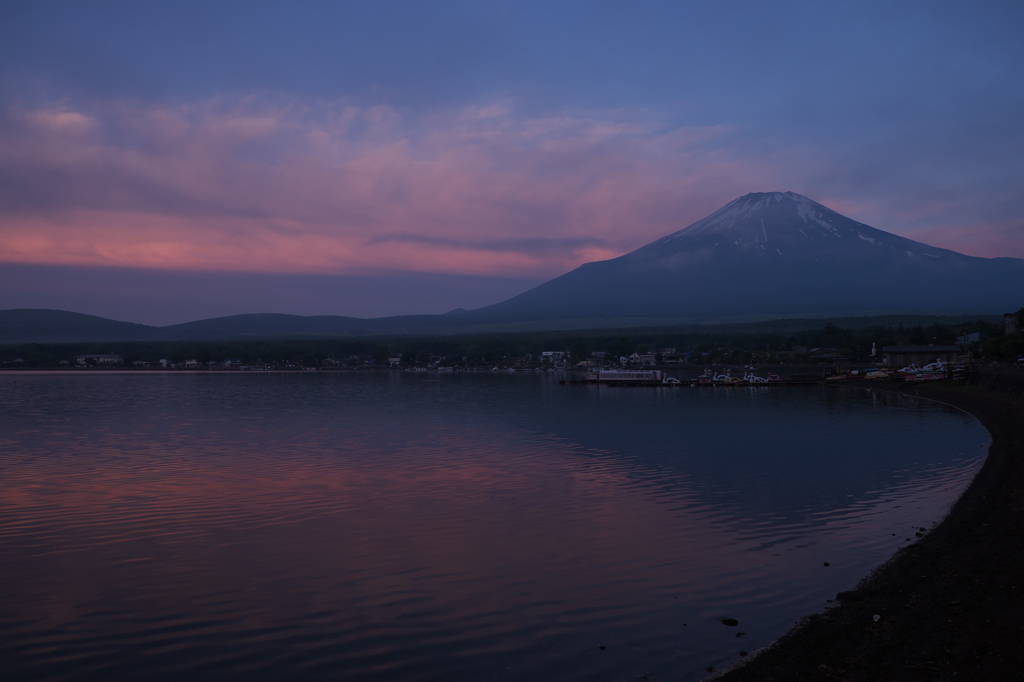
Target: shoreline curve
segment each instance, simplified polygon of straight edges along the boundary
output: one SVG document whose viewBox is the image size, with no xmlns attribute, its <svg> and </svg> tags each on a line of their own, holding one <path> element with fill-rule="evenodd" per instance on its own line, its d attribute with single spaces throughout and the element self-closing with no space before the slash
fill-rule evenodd
<svg viewBox="0 0 1024 682">
<path fill-rule="evenodd" d="M 808 616 L 774 643 L 733 668 L 706 678 L 722 682 L 877 681 L 888 680 L 997 680 L 1024 679 L 1024 490 L 1024 399 L 947 382 L 903 387 L 900 392 L 942 402 L 966 411 L 979 420 L 992 437 L 987 456 L 980 470 L 943 520 L 914 544 L 904 547 L 852 589 L 837 595 L 837 604 L 823 612 Z M 858 381 L 857 387 L 874 390 L 895 390 Z"/>
</svg>

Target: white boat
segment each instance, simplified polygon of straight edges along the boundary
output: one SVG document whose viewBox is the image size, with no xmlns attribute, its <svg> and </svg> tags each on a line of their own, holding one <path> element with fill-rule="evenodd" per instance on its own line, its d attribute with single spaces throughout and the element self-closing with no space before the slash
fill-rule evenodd
<svg viewBox="0 0 1024 682">
<path fill-rule="evenodd" d="M 899 370 L 899 374 L 903 375 L 904 380 L 909 381 L 922 381 L 944 379 L 948 377 L 947 365 L 941 361 L 937 361 L 920 367 L 915 364 L 905 367 Z"/>
<path fill-rule="evenodd" d="M 647 385 L 676 385 L 682 383 L 677 379 L 669 378 L 659 370 L 595 370 L 588 373 L 587 382 Z"/>
</svg>

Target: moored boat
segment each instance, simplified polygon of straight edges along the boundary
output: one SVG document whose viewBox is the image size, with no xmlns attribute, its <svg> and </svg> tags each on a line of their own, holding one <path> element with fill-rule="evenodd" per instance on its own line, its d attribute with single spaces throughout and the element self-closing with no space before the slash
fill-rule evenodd
<svg viewBox="0 0 1024 682">
<path fill-rule="evenodd" d="M 581 382 L 562 381 L 562 383 L 599 383 L 615 385 L 627 385 L 660 386 L 669 385 L 674 386 L 681 385 L 682 381 L 669 377 L 659 370 L 600 369 L 588 372 L 586 378 Z"/>
</svg>

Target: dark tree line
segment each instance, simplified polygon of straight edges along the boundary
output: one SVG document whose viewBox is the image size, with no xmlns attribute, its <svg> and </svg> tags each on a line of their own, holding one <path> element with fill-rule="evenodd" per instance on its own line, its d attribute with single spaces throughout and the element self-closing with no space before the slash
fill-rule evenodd
<svg viewBox="0 0 1024 682">
<path fill-rule="evenodd" d="M 1005 335 L 1003 324 L 981 319 L 971 322 L 963 321 L 905 325 L 902 321 L 855 328 L 830 322 L 792 331 L 781 330 L 788 325 L 767 323 L 746 326 L 655 328 L 440 336 L 251 341 L 131 342 L 59 344 L 31 344 L 0 346 L 0 367 L 59 367 L 63 361 L 74 366 L 77 355 L 113 353 L 122 356 L 127 367 L 138 361 L 155 365 L 161 358 L 177 364 L 191 358 L 203 365 L 234 359 L 246 365 L 273 366 L 386 366 L 390 358 L 400 358 L 403 366 L 425 365 L 431 362 L 456 366 L 496 366 L 524 357 L 539 358 L 543 351 L 564 351 L 575 364 L 600 351 L 615 359 L 635 353 L 656 354 L 673 349 L 694 364 L 763 361 L 799 362 L 826 356 L 841 356 L 856 362 L 869 362 L 872 343 L 878 350 L 887 345 L 951 345 L 966 334 L 979 333 L 980 339 L 971 349 L 985 358 L 1011 360 L 1024 352 L 1024 332 Z"/>
</svg>

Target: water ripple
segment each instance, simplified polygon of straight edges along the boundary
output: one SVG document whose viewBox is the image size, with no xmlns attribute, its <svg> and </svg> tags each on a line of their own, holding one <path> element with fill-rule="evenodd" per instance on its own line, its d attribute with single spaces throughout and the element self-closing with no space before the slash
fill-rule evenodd
<svg viewBox="0 0 1024 682">
<path fill-rule="evenodd" d="M 23 376 L 0 396 L 0 651 L 11 679 L 305 679 L 416 680 L 501 678 L 551 680 L 636 678 L 644 673 L 690 681 L 737 656 L 736 630 L 722 626 L 719 617 L 739 618 L 745 650 L 768 643 L 806 612 L 814 611 L 941 517 L 981 464 L 988 437 L 974 420 L 949 408 L 894 396 L 811 389 L 744 391 L 593 390 L 587 386 L 558 386 L 544 376 L 445 376 L 431 382 L 396 374 L 72 375 Z"/>
</svg>

